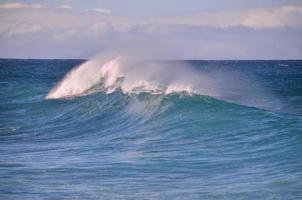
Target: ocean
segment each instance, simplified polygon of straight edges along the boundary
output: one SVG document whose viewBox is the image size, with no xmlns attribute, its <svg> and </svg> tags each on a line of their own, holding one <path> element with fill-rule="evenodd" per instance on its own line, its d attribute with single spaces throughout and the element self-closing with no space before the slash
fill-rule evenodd
<svg viewBox="0 0 302 200">
<path fill-rule="evenodd" d="M 21 59 L 0 59 L 0 199 L 134 199 L 302 199 L 302 60 L 266 61 L 142 61 L 117 58 L 105 62 L 104 59 L 88 60 L 43 60 Z"/>
</svg>

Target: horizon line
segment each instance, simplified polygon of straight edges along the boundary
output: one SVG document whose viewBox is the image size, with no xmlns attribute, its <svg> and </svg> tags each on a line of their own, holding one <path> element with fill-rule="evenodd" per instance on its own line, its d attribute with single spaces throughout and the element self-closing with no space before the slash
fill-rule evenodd
<svg viewBox="0 0 302 200">
<path fill-rule="evenodd" d="M 277 59 L 264 59 L 258 58 L 260 59 L 144 59 L 146 60 L 150 60 L 167 61 L 302 61 L 302 58 L 295 58 Z M 4 57 L 0 57 L 0 60 L 85 60 L 85 61 L 90 59 L 92 58 L 22 58 Z"/>
</svg>

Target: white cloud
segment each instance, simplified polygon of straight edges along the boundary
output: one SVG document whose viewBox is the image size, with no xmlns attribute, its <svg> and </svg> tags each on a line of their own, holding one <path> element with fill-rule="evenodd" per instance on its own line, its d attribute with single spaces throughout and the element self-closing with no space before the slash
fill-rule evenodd
<svg viewBox="0 0 302 200">
<path fill-rule="evenodd" d="M 38 32 L 42 30 L 42 27 L 38 25 L 33 24 L 29 24 L 23 23 L 25 24 L 18 24 L 10 27 L 6 30 L 5 35 L 7 37 L 25 36 L 28 34 L 33 34 Z"/>
<path fill-rule="evenodd" d="M 179 15 L 151 17 L 130 17 L 114 15 L 108 9 L 98 8 L 86 12 L 77 11 L 72 9 L 67 12 L 58 9 L 30 4 L 12 3 L 8 4 L 0 4 L 0 57 L 4 55 L 8 56 L 18 52 L 19 56 L 32 57 L 38 56 L 43 57 L 88 57 L 99 51 L 113 46 L 118 48 L 122 45 L 148 41 L 148 45 L 157 43 L 166 44 L 179 51 L 183 58 L 210 58 L 214 59 L 221 58 L 262 58 L 266 56 L 273 58 L 288 58 L 292 57 L 301 58 L 302 54 L 302 40 L 298 38 L 302 35 L 302 6 L 287 6 L 271 8 L 264 8 L 245 10 L 198 12 Z M 70 9 L 70 5 L 62 5 L 61 8 Z M 35 43 L 35 50 L 27 48 Z M 31 8 L 43 8 L 44 9 L 33 9 Z"/>
<path fill-rule="evenodd" d="M 93 11 L 106 14 L 111 14 L 111 11 L 107 9 L 99 7 L 97 8 L 92 9 L 92 11 Z"/>
<path fill-rule="evenodd" d="M 72 10 L 72 6 L 70 5 L 61 5 L 60 8 L 65 9 Z"/>
<path fill-rule="evenodd" d="M 270 8 L 265 8 L 250 10 L 247 11 L 243 14 L 242 25 L 258 28 L 272 28 L 276 27 L 293 26 L 302 26 L 302 6 L 282 6 L 284 7 Z"/>
<path fill-rule="evenodd" d="M 44 6 L 39 4 L 26 4 L 17 2 L 14 2 L 10 3 L 6 3 L 0 4 L 0 9 L 19 9 L 26 8 L 35 9 L 44 8 Z"/>
<path fill-rule="evenodd" d="M 162 16 L 154 17 L 128 18 L 130 17 L 119 17 L 112 15 L 110 19 L 106 19 L 106 22 L 114 21 L 114 24 L 121 25 L 122 22 L 126 26 L 130 25 L 159 23 L 170 24 L 189 25 L 204 26 L 225 27 L 237 25 L 248 26 L 254 28 L 267 28 L 290 27 L 302 27 L 302 5 L 290 5 L 286 6 L 266 8 L 262 8 L 243 10 L 216 11 L 198 12 L 179 15 Z M 27 9 L 34 9 L 45 8 L 50 15 L 55 15 L 54 11 L 39 4 L 27 4 L 16 2 L 12 3 L 6 3 L 0 4 L 0 9 L 6 10 Z M 89 13 L 111 14 L 110 10 L 100 7 L 89 10 L 85 10 Z M 68 5 L 61 5 L 60 8 L 72 10 L 72 6 Z M 61 16 L 69 19 L 72 16 Z M 72 17 L 78 18 L 74 12 Z M 82 15 L 78 11 L 77 15 Z"/>
<path fill-rule="evenodd" d="M 219 27 L 225 27 L 237 25 L 248 26 L 254 28 L 265 28 L 292 27 L 302 27 L 302 6 L 300 5 L 287 6 L 267 8 L 261 8 L 245 10 L 218 11 L 201 12 L 197 12 L 189 14 L 179 15 L 164 17 L 159 17 L 155 19 L 157 23 L 179 24 L 194 25 L 210 26 Z"/>
</svg>

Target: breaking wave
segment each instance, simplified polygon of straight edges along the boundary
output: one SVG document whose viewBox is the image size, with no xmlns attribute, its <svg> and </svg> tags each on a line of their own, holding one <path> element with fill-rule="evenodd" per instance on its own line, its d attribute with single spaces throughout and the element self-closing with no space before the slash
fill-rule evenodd
<svg viewBox="0 0 302 200">
<path fill-rule="evenodd" d="M 112 58 L 97 58 L 86 61 L 78 60 L 0 60 L 0 84 L 1 88 L 0 107 L 1 186 L 0 199 L 60 199 L 64 197 L 72 199 L 152 199 L 264 199 L 301 199 L 302 115 L 302 69 L 302 62 L 284 61 L 289 67 L 277 66 L 281 61 L 217 61 L 171 61 L 167 62 L 141 60 L 123 56 Z M 277 108 L 276 99 L 280 99 L 285 106 L 284 113 L 244 106 L 246 105 Z M 267 90 L 274 92 L 276 98 Z"/>
<path fill-rule="evenodd" d="M 120 91 L 126 94 L 145 92 L 156 94 L 184 93 L 188 95 L 204 95 L 244 105 L 268 109 L 280 109 L 280 103 L 267 91 L 256 84 L 240 73 L 231 73 L 224 71 L 202 71 L 195 68 L 182 62 L 149 61 L 123 56 L 116 57 L 107 59 L 98 57 L 87 61 L 69 72 L 47 95 L 46 99 L 72 98 L 102 91 L 108 94 L 116 91 Z"/>
</svg>

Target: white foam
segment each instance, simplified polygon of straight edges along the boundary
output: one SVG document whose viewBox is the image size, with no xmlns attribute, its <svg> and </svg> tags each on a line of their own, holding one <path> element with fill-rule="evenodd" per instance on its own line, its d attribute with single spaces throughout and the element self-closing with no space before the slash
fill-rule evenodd
<svg viewBox="0 0 302 200">
<path fill-rule="evenodd" d="M 100 59 L 94 59 L 87 61 L 67 74 L 64 79 L 55 86 L 48 94 L 45 98 L 50 99 L 65 98 L 79 96 L 87 94 L 89 90 L 99 84 L 103 87 L 105 91 L 109 93 L 115 91 L 118 87 L 125 93 L 133 93 L 145 91 L 155 93 L 164 93 L 168 94 L 174 92 L 185 92 L 192 93 L 196 84 L 193 79 L 194 73 L 190 68 L 183 65 L 175 64 L 173 65 L 161 62 L 146 62 L 119 56 L 108 61 L 102 64 Z"/>
</svg>

